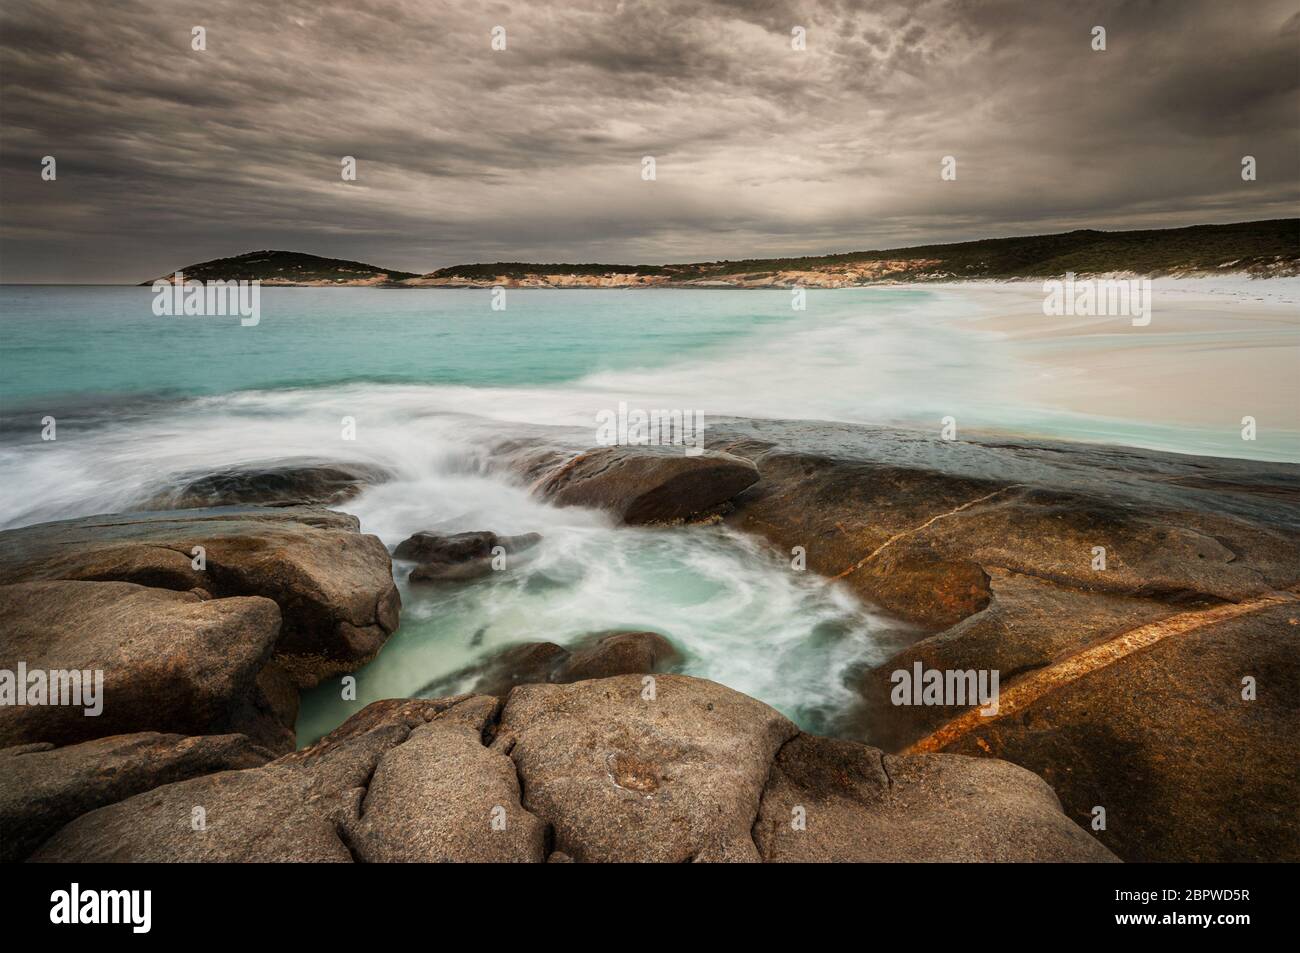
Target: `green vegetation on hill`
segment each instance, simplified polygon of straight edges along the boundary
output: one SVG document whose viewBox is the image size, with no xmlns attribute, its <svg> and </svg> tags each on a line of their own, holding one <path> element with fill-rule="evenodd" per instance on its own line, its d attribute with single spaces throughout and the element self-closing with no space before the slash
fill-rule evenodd
<svg viewBox="0 0 1300 953">
<path fill-rule="evenodd" d="M 734 277 L 805 271 L 846 270 L 878 262 L 890 264 L 849 278 L 853 281 L 884 277 L 890 280 L 999 279 L 1055 277 L 1070 271 L 1080 275 L 1120 272 L 1154 275 L 1217 272 L 1248 272 L 1258 274 L 1300 274 L 1300 218 L 1171 229 L 1131 231 L 1079 230 L 1063 233 L 813 256 L 659 265 L 506 262 L 465 264 L 440 269 L 422 277 L 478 283 L 552 275 L 583 277 L 629 275 L 678 282 L 728 281 Z M 256 280 L 289 283 L 372 283 L 377 279 L 394 283 L 421 276 L 356 262 L 285 251 L 260 251 L 191 265 L 182 269 L 188 280 Z"/>
<path fill-rule="evenodd" d="M 1300 218 L 1217 225 L 1204 225 L 1173 229 L 1111 232 L 1094 230 L 856 252 L 817 256 L 737 260 L 658 266 L 590 264 L 533 264 L 517 262 L 453 266 L 433 272 L 429 277 L 460 277 L 475 280 L 543 274 L 599 275 L 622 273 L 668 276 L 679 281 L 722 279 L 732 275 L 842 267 L 879 261 L 918 261 L 916 266 L 895 277 L 918 279 L 942 277 L 971 278 L 1032 278 L 1058 276 L 1070 271 L 1080 274 L 1127 271 L 1153 275 L 1187 271 L 1260 270 L 1281 263 L 1300 264 Z"/>
<path fill-rule="evenodd" d="M 200 281 L 223 280 L 249 280 L 295 282 L 353 282 L 387 276 L 388 280 L 396 281 L 417 276 L 412 273 L 386 269 L 355 261 L 326 258 L 303 253 L 275 250 L 264 250 L 190 265 L 181 269 L 186 278 Z M 159 277 L 165 280 L 171 278 L 169 274 Z"/>
</svg>

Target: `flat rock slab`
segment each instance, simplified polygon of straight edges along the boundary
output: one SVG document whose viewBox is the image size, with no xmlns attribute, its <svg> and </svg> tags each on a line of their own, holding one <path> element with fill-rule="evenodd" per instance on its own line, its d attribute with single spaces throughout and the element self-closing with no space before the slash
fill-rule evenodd
<svg viewBox="0 0 1300 953">
<path fill-rule="evenodd" d="M 767 862 L 1113 862 L 1118 859 L 1095 838 L 1067 818 L 1051 788 L 1037 775 L 1002 760 L 935 755 L 895 756 L 852 742 L 800 734 L 781 749 L 764 792 L 754 834 L 759 851 Z"/>
<path fill-rule="evenodd" d="M 863 738 L 890 751 L 904 748 L 966 711 L 973 704 L 893 705 L 894 673 L 901 670 L 913 676 L 918 662 L 924 671 L 998 671 L 1001 691 L 1017 678 L 1141 624 L 1176 614 L 1178 609 L 1154 599 L 1085 592 L 993 568 L 989 570 L 990 602 L 984 609 L 940 633 L 910 645 L 867 673 L 860 682 L 865 707 L 860 727 Z"/>
<path fill-rule="evenodd" d="M 44 743 L 0 749 L 0 862 L 21 861 L 65 824 L 86 813 L 162 785 L 213 772 L 261 766 L 273 756 L 241 735 L 216 735 L 193 737 L 148 732 L 113 736 L 58 748 Z"/>
<path fill-rule="evenodd" d="M 255 596 L 205 600 L 196 594 L 149 588 L 129 583 L 61 580 L 0 585 L 0 669 L 16 672 L 21 661 L 27 670 L 103 672 L 102 712 L 87 716 L 85 705 L 6 705 L 0 708 L 0 746 L 39 742 L 66 744 L 103 736 L 141 731 L 195 734 L 249 729 L 259 719 L 257 677 L 272 655 L 280 630 L 280 611 L 272 600 Z"/>
<path fill-rule="evenodd" d="M 215 596 L 265 596 L 281 606 L 282 624 L 276 651 L 279 662 L 301 688 L 334 674 L 352 671 L 373 658 L 397 624 L 400 603 L 387 550 L 377 537 L 360 534 L 356 518 L 323 509 L 231 507 L 212 509 L 89 517 L 0 532 L 0 583 L 42 580 L 114 580 L 173 590 L 199 589 Z M 195 547 L 202 547 L 204 568 L 195 568 Z"/>
<path fill-rule="evenodd" d="M 803 546 L 809 569 L 844 582 L 864 598 L 908 620 L 936 629 L 953 625 L 989 605 L 989 570 L 1002 569 L 1090 592 L 1160 599 L 1180 604 L 1239 599 L 1300 581 L 1300 506 L 1272 498 L 1255 501 L 1255 509 L 1273 508 L 1273 520 L 1206 511 L 1189 498 L 1183 510 L 1167 501 L 1155 505 L 1099 488 L 1097 494 L 1047 489 L 1020 482 L 976 478 L 940 470 L 810 456 L 761 446 L 750 446 L 763 480 L 736 498 L 729 523 L 769 539 L 784 552 Z M 1098 548 L 1105 549 L 1105 569 L 1093 568 Z"/>
<path fill-rule="evenodd" d="M 618 447 L 591 449 L 548 472 L 533 486 L 535 495 L 561 506 L 583 506 L 606 510 L 628 525 L 690 521 L 711 516 L 730 500 L 758 480 L 758 471 L 753 463 L 730 454 L 711 451 L 688 457 L 682 448 Z"/>
</svg>

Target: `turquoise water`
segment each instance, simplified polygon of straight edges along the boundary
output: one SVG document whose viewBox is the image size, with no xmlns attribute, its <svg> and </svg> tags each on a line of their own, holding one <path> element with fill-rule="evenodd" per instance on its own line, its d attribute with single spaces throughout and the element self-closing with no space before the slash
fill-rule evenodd
<svg viewBox="0 0 1300 953">
<path fill-rule="evenodd" d="M 490 447 L 513 437 L 578 448 L 594 445 L 596 415 L 626 402 L 631 408 L 673 408 L 722 415 L 897 424 L 937 433 L 943 416 L 954 415 L 962 428 L 1124 443 L 1189 452 L 1300 460 L 1295 420 L 1267 428 L 1255 444 L 1243 444 L 1233 424 L 1176 425 L 1141 418 L 1142 401 L 1122 420 L 1071 413 L 1026 398 L 1026 382 L 1045 379 L 1031 348 L 973 323 L 982 305 L 961 290 L 924 288 L 809 291 L 806 311 L 793 311 L 788 291 L 511 290 L 506 311 L 493 311 L 488 290 L 262 289 L 260 324 L 244 328 L 237 317 L 155 317 L 150 288 L 2 288 L 0 292 L 0 527 L 134 508 L 184 474 L 304 456 L 381 464 L 395 474 L 344 507 L 391 547 L 416 530 L 541 532 L 544 541 L 510 572 L 445 590 L 411 589 L 396 566 L 404 602 L 401 627 L 375 661 L 358 673 L 358 698 L 349 702 L 332 681 L 305 695 L 298 735 L 310 742 L 374 699 L 418 694 L 505 645 L 530 639 L 570 643 L 589 633 L 616 628 L 654 629 L 670 637 L 685 657 L 684 669 L 763 699 L 814 731 L 848 730 L 860 669 L 882 660 L 907 631 L 835 584 L 793 570 L 784 559 L 719 526 L 636 530 L 612 526 L 600 513 L 544 506 L 489 467 Z M 1076 337 L 1033 344 L 1060 359 L 1087 344 Z M 1140 341 L 1147 349 L 1176 338 L 1214 348 L 1212 337 L 1191 332 Z M 57 441 L 41 440 L 42 418 L 57 419 Z"/>
<path fill-rule="evenodd" d="M 262 322 L 251 328 L 230 317 L 159 317 L 152 314 L 150 288 L 86 287 L 63 288 L 0 286 L 0 310 L 5 338 L 0 400 L 22 404 L 71 395 L 152 393 L 193 396 L 260 388 L 318 387 L 360 381 L 383 383 L 430 383 L 484 387 L 561 383 L 600 371 L 661 366 L 686 354 L 707 352 L 751 331 L 796 320 L 786 293 L 736 295 L 706 291 L 510 291 L 506 311 L 492 311 L 487 291 L 343 288 L 261 289 Z"/>
<path fill-rule="evenodd" d="M 589 426 L 596 413 L 626 399 L 631 406 L 690 408 L 717 415 L 833 420 L 916 427 L 936 432 L 945 416 L 955 416 L 963 429 L 1118 443 L 1179 452 L 1300 461 L 1300 410 L 1284 421 L 1273 416 L 1253 443 L 1239 439 L 1237 416 L 1174 423 L 1145 415 L 1152 387 L 1134 370 L 1132 411 L 1112 417 L 1076 412 L 1079 373 L 1069 367 L 1069 354 L 1107 345 L 1132 354 L 1179 345 L 1209 352 L 1258 337 L 1264 346 L 1277 346 L 1277 326 L 1154 335 L 1098 335 L 1015 341 L 966 319 L 981 315 L 981 305 L 960 289 L 884 288 L 807 291 L 807 310 L 794 311 L 787 291 L 669 290 L 510 290 L 505 311 L 493 311 L 487 289 L 262 288 L 260 324 L 244 328 L 236 317 L 156 317 L 150 288 L 0 286 L 0 427 L 21 442 L 35 420 L 50 413 L 71 427 L 132 419 L 153 401 L 275 392 L 294 405 L 323 391 L 368 387 L 366 403 L 386 387 L 425 387 L 416 409 L 519 424 Z M 1279 395 L 1300 394 L 1292 377 L 1276 383 Z M 252 402 L 236 395 L 229 405 L 250 413 Z M 1300 361 L 1300 338 L 1291 328 L 1291 350 Z M 1059 381 L 1062 400 L 1050 402 L 1053 381 Z M 1035 358 L 1056 355 L 1050 368 Z"/>
</svg>

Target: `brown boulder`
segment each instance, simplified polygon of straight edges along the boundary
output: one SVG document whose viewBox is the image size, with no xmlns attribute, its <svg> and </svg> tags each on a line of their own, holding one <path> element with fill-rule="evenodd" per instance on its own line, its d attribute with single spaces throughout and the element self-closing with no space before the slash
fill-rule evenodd
<svg viewBox="0 0 1300 953">
<path fill-rule="evenodd" d="M 271 656 L 279 633 L 280 613 L 274 602 L 258 596 L 205 600 L 196 595 L 115 582 L 47 581 L 0 586 L 0 625 L 6 636 L 0 647 L 0 669 L 16 672 L 21 661 L 28 671 L 103 672 L 102 713 L 87 716 L 87 705 L 6 705 L 0 708 L 0 746 L 40 742 L 67 744 L 103 736 L 142 731 L 194 734 L 235 731 L 252 734 L 267 744 L 282 743 L 292 737 L 289 725 L 274 723 L 255 681 Z"/>
<path fill-rule="evenodd" d="M 932 755 L 893 757 L 855 743 L 809 738 L 768 706 L 709 681 L 662 674 L 649 683 L 639 676 L 515 688 L 506 705 L 485 696 L 375 702 L 317 744 L 258 767 L 225 771 L 166 784 L 79 816 L 46 840 L 30 859 L 41 861 L 576 861 L 615 860 L 1110 859 L 1110 854 L 1063 818 L 1049 789 L 1025 771 L 998 762 Z M 794 806 L 805 808 L 807 827 L 794 838 L 785 832 Z"/>
<path fill-rule="evenodd" d="M 90 517 L 0 532 L 0 583 L 42 580 L 112 580 L 183 591 L 199 588 L 217 597 L 263 595 L 281 606 L 282 626 L 276 649 L 278 663 L 303 688 L 331 675 L 351 671 L 373 658 L 397 624 L 400 599 L 392 579 L 390 555 L 377 537 L 360 534 L 356 518 L 326 510 L 290 507 L 282 508 L 230 507 L 192 512 L 142 513 Z M 194 547 L 203 547 L 204 569 L 194 568 Z"/>
<path fill-rule="evenodd" d="M 1177 610 L 1156 600 L 1099 593 L 1084 593 L 1032 577 L 990 569 L 991 601 L 985 608 L 944 631 L 906 647 L 864 675 L 861 686 L 864 703 L 861 731 L 870 742 L 890 750 L 900 750 L 964 712 L 966 706 L 940 705 L 896 705 L 892 704 L 893 672 L 912 671 L 918 662 L 926 670 L 952 671 L 991 670 L 999 672 L 999 690 L 1005 689 L 1023 674 L 1032 672 L 1099 641 L 1104 641 L 1135 626 L 1174 614 Z"/>
<path fill-rule="evenodd" d="M 642 674 L 668 671 L 681 662 L 681 656 L 667 638 L 655 632 L 616 632 L 608 634 L 596 633 L 586 637 L 575 645 L 550 680 L 554 682 L 565 683 L 624 674 Z"/>
<path fill-rule="evenodd" d="M 780 746 L 797 732 L 793 724 L 768 706 L 711 682 L 674 675 L 654 676 L 654 697 L 649 697 L 642 676 L 631 675 L 570 685 L 527 685 L 514 689 L 507 702 L 497 738 L 508 744 L 523 783 L 525 808 L 555 828 L 555 848 L 578 861 L 757 861 L 759 857 L 749 833 L 771 762 Z"/>
<path fill-rule="evenodd" d="M 1245 598 L 1300 579 L 1300 548 L 1294 534 L 1278 533 L 1265 522 L 1204 510 L 1191 499 L 1183 510 L 1164 500 L 1160 506 L 1123 499 L 1116 490 L 1091 493 L 1030 486 L 1012 479 L 975 478 L 939 470 L 813 456 L 770 449 L 756 452 L 764 479 L 737 499 L 730 523 L 763 536 L 785 551 L 803 546 L 809 569 L 843 581 L 864 598 L 916 623 L 936 628 L 951 626 L 989 605 L 989 573 L 996 569 L 1035 577 L 1082 591 L 1161 599 L 1181 604 Z M 1094 547 L 1106 549 L 1106 569 L 1093 569 Z"/>
<path fill-rule="evenodd" d="M 762 535 L 784 551 L 801 545 L 810 568 L 934 632 L 865 675 L 865 731 L 879 745 L 1001 757 L 1040 773 L 1056 789 L 1070 818 L 1089 824 L 1097 806 L 1107 811 L 1108 825 L 1097 837 L 1121 857 L 1134 860 L 1300 859 L 1295 825 L 1278 819 L 1300 798 L 1300 777 L 1275 765 L 1296 763 L 1297 715 L 1287 693 L 1270 693 L 1243 705 L 1241 679 L 1300 682 L 1283 648 L 1295 612 L 1278 607 L 1300 586 L 1300 469 L 1294 465 L 1190 456 L 1104 446 L 990 438 L 946 442 L 924 434 L 828 424 L 814 426 L 769 421 L 738 425 L 726 450 L 756 460 L 763 480 L 735 499 L 730 524 Z M 999 672 L 1002 712 L 991 719 L 954 706 L 891 706 L 889 675 L 917 665 L 943 672 Z"/>
<path fill-rule="evenodd" d="M 459 563 L 491 556 L 494 548 L 500 545 L 506 553 L 512 554 L 526 550 L 541 542 L 542 536 L 536 533 L 502 536 L 489 531 L 476 531 L 448 535 L 425 531 L 414 534 L 397 545 L 393 554 L 394 558 L 426 563 Z"/>
<path fill-rule="evenodd" d="M 479 697 L 460 704 L 428 723 L 415 728 L 404 742 L 390 750 L 381 760 L 370 783 L 357 820 L 350 825 L 350 842 L 358 859 L 370 862 L 543 862 L 546 858 L 545 828 L 539 820 L 521 807 L 518 776 L 509 757 L 483 745 L 483 735 L 500 704 L 495 699 Z"/>
<path fill-rule="evenodd" d="M 471 677 L 476 678 L 470 690 L 472 694 L 505 697 L 517 685 L 550 681 L 555 670 L 568 656 L 567 650 L 557 644 L 548 642 L 530 642 L 508 646 L 482 662 L 432 683 L 421 690 L 421 694 L 432 695 L 439 693 L 445 686 L 456 685 Z"/>
<path fill-rule="evenodd" d="M 408 581 L 415 583 L 464 582 L 490 576 L 495 570 L 491 556 L 457 563 L 441 562 L 423 563 L 413 568 L 408 575 Z"/>
<path fill-rule="evenodd" d="M 560 506 L 581 506 L 605 509 L 627 524 L 671 523 L 700 519 L 714 515 L 727 502 L 758 480 L 758 469 L 749 461 L 724 453 L 709 451 L 688 457 L 681 448 L 617 447 L 591 449 L 548 472 L 534 487 L 535 494 Z"/>
</svg>

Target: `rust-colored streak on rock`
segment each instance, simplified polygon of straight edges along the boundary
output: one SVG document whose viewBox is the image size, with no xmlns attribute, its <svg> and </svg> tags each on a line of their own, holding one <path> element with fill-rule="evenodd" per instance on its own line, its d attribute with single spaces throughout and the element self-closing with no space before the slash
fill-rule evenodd
<svg viewBox="0 0 1300 953">
<path fill-rule="evenodd" d="M 940 752 L 955 741 L 980 726 L 1022 711 L 1047 693 L 1172 636 L 1184 634 L 1206 626 L 1223 622 L 1273 606 L 1300 600 L 1293 592 L 1275 592 L 1246 602 L 1228 604 L 1205 610 L 1183 613 L 1128 630 L 1105 642 L 1086 649 L 1020 679 L 1000 695 L 998 712 L 984 717 L 978 708 L 972 708 L 906 749 L 907 753 Z"/>
</svg>

